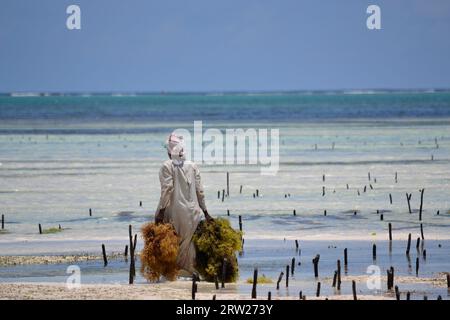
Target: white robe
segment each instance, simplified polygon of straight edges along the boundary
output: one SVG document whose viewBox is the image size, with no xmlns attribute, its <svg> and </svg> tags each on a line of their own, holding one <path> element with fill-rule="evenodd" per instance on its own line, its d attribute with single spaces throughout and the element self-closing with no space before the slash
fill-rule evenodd
<svg viewBox="0 0 450 320">
<path fill-rule="evenodd" d="M 195 248 L 192 241 L 192 237 L 201 219 L 201 209 L 206 210 L 203 187 L 201 182 L 200 173 L 195 163 L 189 161 L 185 161 L 178 165 L 173 160 L 168 160 L 163 163 L 159 173 L 159 177 L 161 186 L 161 195 L 157 211 L 165 207 L 164 218 L 164 222 L 172 224 L 180 238 L 180 247 L 177 261 L 180 268 L 192 274 L 195 270 Z"/>
</svg>

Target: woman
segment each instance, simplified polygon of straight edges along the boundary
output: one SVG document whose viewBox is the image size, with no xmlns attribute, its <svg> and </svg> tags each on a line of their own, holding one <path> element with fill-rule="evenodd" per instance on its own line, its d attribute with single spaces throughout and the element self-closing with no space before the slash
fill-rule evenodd
<svg viewBox="0 0 450 320">
<path fill-rule="evenodd" d="M 206 209 L 203 187 L 201 181 L 200 173 L 195 163 L 185 160 L 183 138 L 172 133 L 168 138 L 166 146 L 168 152 L 169 160 L 165 161 L 160 169 L 159 176 L 161 187 L 161 195 L 158 207 L 155 216 L 155 223 L 163 222 L 172 224 L 180 238 L 180 247 L 177 262 L 181 270 L 187 271 L 191 274 L 195 272 L 195 248 L 192 241 L 192 237 L 201 219 L 201 212 L 202 210 L 208 222 L 212 220 Z"/>
</svg>

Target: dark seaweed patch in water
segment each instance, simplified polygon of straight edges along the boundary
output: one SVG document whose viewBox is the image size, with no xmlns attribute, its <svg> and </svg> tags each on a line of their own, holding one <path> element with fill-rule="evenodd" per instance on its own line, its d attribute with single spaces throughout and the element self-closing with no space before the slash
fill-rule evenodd
<svg viewBox="0 0 450 320">
<path fill-rule="evenodd" d="M 347 217 L 343 216 L 334 215 L 330 213 L 327 213 L 327 216 L 322 215 L 317 217 L 323 220 L 347 220 Z"/>
<path fill-rule="evenodd" d="M 121 211 L 114 214 L 115 218 L 121 221 L 127 221 L 132 219 L 135 218 L 134 214 L 136 213 L 133 211 Z"/>
<path fill-rule="evenodd" d="M 330 228 L 330 226 L 319 224 L 321 225 L 308 226 L 304 227 L 303 227 L 299 230 L 310 230 L 323 229 Z"/>
<path fill-rule="evenodd" d="M 253 215 L 242 215 L 243 222 L 244 221 L 252 221 L 257 220 L 261 218 L 267 217 L 267 215 L 255 214 L 251 214 Z"/>
<path fill-rule="evenodd" d="M 283 216 L 281 216 L 276 217 L 272 217 L 272 222 L 279 225 L 321 225 L 323 224 L 318 221 L 301 217 L 299 217 L 287 216 L 289 217 Z"/>
<path fill-rule="evenodd" d="M 340 213 L 349 214 L 354 214 L 355 211 L 357 214 L 361 212 L 360 210 L 345 210 L 347 211 L 343 211 Z"/>
<path fill-rule="evenodd" d="M 378 210 L 378 212 L 379 214 L 390 213 L 392 212 L 392 210 L 386 209 L 380 209 L 382 210 Z M 376 214 L 377 214 L 377 211 L 372 212 Z"/>
<path fill-rule="evenodd" d="M 20 224 L 20 222 L 7 220 L 7 216 L 5 214 L 5 228 L 7 224 Z"/>
<path fill-rule="evenodd" d="M 85 217 L 77 218 L 62 220 L 56 220 L 55 222 L 59 223 L 74 222 L 80 222 L 90 220 L 99 220 L 103 218 L 104 217 L 93 216 L 91 217 L 87 216 Z"/>
<path fill-rule="evenodd" d="M 235 213 L 234 213 L 230 212 L 230 213 L 229 217 L 227 213 L 223 214 L 219 214 L 215 216 L 222 217 L 228 217 L 232 219 L 237 219 L 239 215 L 241 215 L 243 221 L 252 221 L 257 220 L 261 218 L 265 218 L 270 217 L 270 215 L 256 214 Z"/>
</svg>

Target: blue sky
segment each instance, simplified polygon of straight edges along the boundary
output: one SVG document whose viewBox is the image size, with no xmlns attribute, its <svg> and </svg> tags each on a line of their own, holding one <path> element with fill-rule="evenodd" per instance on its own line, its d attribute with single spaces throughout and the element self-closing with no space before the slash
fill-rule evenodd
<svg viewBox="0 0 450 320">
<path fill-rule="evenodd" d="M 0 92 L 19 91 L 223 91 L 260 90 L 310 90 L 388 88 L 450 88 L 450 1 L 446 0 L 344 0 L 189 0 L 71 0 L 2 0 L 0 15 Z M 366 8 L 370 3 L 381 6 L 382 30 L 371 31 L 366 28 Z M 82 30 L 71 31 L 66 28 L 66 7 L 74 3 L 81 7 Z"/>
</svg>

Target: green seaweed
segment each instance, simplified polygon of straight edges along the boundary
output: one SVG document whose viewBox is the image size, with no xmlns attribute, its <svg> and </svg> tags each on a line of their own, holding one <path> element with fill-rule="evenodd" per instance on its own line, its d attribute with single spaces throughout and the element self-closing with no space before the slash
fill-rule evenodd
<svg viewBox="0 0 450 320">
<path fill-rule="evenodd" d="M 62 232 L 64 229 L 57 227 L 50 227 L 52 228 L 44 229 L 42 232 L 42 234 L 52 234 Z"/>
<path fill-rule="evenodd" d="M 199 273 L 205 280 L 210 282 L 214 281 L 216 276 L 222 281 L 222 269 L 224 260 L 226 258 L 224 282 L 235 282 L 239 275 L 236 255 L 236 251 L 240 251 L 242 247 L 241 238 L 242 240 L 242 233 L 231 228 L 230 223 L 227 219 L 221 218 L 217 218 L 208 224 L 206 221 L 201 221 L 193 237 L 193 241 L 196 248 L 196 268 Z"/>
<path fill-rule="evenodd" d="M 263 275 L 258 277 L 257 279 L 257 283 L 260 284 L 268 284 L 273 283 L 273 281 L 272 279 L 268 277 L 263 274 Z M 253 277 L 249 277 L 246 281 L 247 283 L 252 284 L 253 284 Z"/>
</svg>

